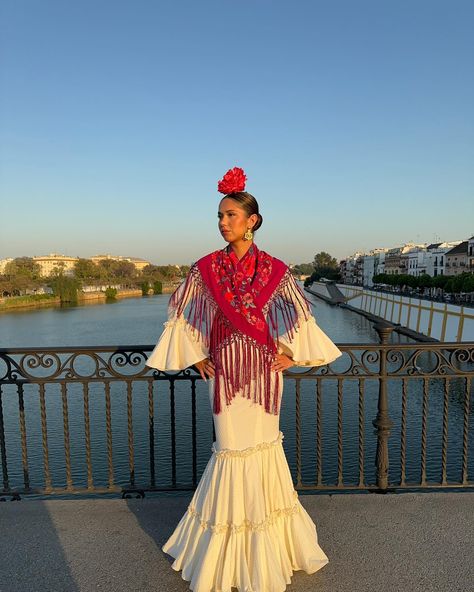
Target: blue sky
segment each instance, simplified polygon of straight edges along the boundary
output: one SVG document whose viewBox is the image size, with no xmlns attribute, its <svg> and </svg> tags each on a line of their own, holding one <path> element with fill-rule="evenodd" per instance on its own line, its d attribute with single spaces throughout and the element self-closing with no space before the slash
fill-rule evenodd
<svg viewBox="0 0 474 592">
<path fill-rule="evenodd" d="M 87 257 L 102 252 L 147 258 L 157 264 L 188 263 L 225 244 L 217 231 L 218 181 L 231 166 L 242 166 L 248 175 L 247 190 L 257 197 L 265 223 L 255 237 L 257 245 L 289 263 L 310 261 L 321 249 L 340 259 L 356 251 L 411 242 L 464 239 L 474 234 L 474 46 L 472 1 L 273 1 L 268 0 L 136 1 L 5 0 L 0 10 L 0 149 L 1 153 L 0 258 L 56 252 Z"/>
</svg>

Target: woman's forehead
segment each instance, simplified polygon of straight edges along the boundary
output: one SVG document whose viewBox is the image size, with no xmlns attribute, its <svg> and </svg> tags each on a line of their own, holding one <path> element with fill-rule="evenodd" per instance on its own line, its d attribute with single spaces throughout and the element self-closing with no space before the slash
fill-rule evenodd
<svg viewBox="0 0 474 592">
<path fill-rule="evenodd" d="M 220 203 L 219 207 L 219 211 L 222 212 L 227 212 L 232 210 L 234 211 L 238 209 L 243 210 L 239 203 L 234 200 L 230 198 L 223 198 Z"/>
</svg>

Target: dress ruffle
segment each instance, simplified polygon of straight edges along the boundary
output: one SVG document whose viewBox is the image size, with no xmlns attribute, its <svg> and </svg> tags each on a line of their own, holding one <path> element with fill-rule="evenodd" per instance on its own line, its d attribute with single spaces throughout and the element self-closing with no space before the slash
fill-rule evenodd
<svg viewBox="0 0 474 592">
<path fill-rule="evenodd" d="M 283 353 L 289 355 L 294 360 L 295 365 L 304 366 L 316 366 L 328 364 L 340 357 L 343 353 L 332 341 L 317 324 L 315 318 L 311 315 L 307 320 L 299 319 L 300 325 L 295 331 L 292 340 L 286 333 L 279 337 L 279 353 Z"/>
<path fill-rule="evenodd" d="M 318 544 L 316 526 L 300 502 L 294 486 L 282 443 L 284 436 L 281 430 L 276 439 L 243 449 L 219 449 L 214 441 L 212 448 L 212 455 L 185 513 L 162 549 L 176 559 L 171 567 L 177 571 L 182 570 L 182 578 L 190 583 L 190 589 L 195 592 L 231 592 L 232 587 L 238 588 L 239 592 L 283 592 L 290 583 L 293 571 L 302 570 L 309 574 L 316 572 L 329 562 L 328 558 Z"/>
<path fill-rule="evenodd" d="M 198 338 L 199 334 L 195 331 L 184 317 L 179 317 L 168 321 L 163 324 L 165 328 L 161 335 L 159 340 L 146 362 L 147 366 L 165 371 L 172 371 L 185 369 L 208 356 L 208 349 L 202 340 Z"/>
</svg>

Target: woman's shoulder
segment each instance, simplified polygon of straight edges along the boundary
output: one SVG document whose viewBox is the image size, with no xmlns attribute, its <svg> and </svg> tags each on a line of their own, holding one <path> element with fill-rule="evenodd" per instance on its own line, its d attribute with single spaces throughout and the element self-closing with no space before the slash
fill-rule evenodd
<svg viewBox="0 0 474 592">
<path fill-rule="evenodd" d="M 200 257 L 191 264 L 190 268 L 190 272 L 197 273 L 201 269 L 206 268 L 206 264 L 210 264 L 215 257 L 220 253 L 221 253 L 223 249 L 217 249 L 210 252 Z"/>
<path fill-rule="evenodd" d="M 272 267 L 285 270 L 285 271 L 289 270 L 289 266 L 286 262 L 279 258 L 264 250 L 260 249 L 258 251 L 262 259 L 269 261 L 272 265 Z M 191 268 L 197 268 L 203 263 L 210 260 L 215 257 L 219 254 L 226 249 L 226 247 L 214 250 L 202 256 L 192 263 Z"/>
<path fill-rule="evenodd" d="M 286 263 L 286 262 L 279 258 L 274 256 L 267 252 L 263 250 L 259 250 L 260 254 L 266 259 L 270 261 L 271 261 L 273 267 L 286 271 L 290 267 Z"/>
<path fill-rule="evenodd" d="M 225 246 L 224 249 L 217 249 L 206 254 L 202 256 L 194 262 L 191 266 L 191 267 L 195 267 L 199 266 L 199 264 L 214 257 L 225 249 Z"/>
</svg>

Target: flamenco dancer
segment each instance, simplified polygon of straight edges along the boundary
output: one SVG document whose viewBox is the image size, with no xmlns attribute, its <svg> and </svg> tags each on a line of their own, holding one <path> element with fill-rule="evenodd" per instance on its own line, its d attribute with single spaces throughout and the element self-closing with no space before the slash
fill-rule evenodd
<svg viewBox="0 0 474 592">
<path fill-rule="evenodd" d="M 170 297 L 167 323 L 146 365 L 164 371 L 181 370 L 194 365 L 209 384 L 209 395 L 216 435 L 211 456 L 186 511 L 161 550 L 175 558 L 171 567 L 182 575 L 193 592 L 230 592 L 233 586 L 241 592 L 283 592 L 297 569 L 312 575 L 330 561 L 319 545 L 315 524 L 300 502 L 294 486 L 282 443 L 284 435 L 279 428 L 279 422 L 284 370 L 292 366 L 316 366 L 330 363 L 343 354 L 316 323 L 308 301 L 284 262 L 257 247 L 253 237 L 263 222 L 256 199 L 245 190 L 246 176 L 242 168 L 234 167 L 218 182 L 218 191 L 223 194 L 218 211 L 218 228 L 227 245 L 202 257 L 192 265 L 186 278 Z"/>
</svg>

